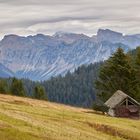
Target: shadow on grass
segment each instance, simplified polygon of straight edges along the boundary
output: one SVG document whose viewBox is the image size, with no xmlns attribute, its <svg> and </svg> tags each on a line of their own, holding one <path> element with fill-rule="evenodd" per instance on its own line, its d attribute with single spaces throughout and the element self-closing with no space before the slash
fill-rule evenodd
<svg viewBox="0 0 140 140">
<path fill-rule="evenodd" d="M 87 122 L 86 122 L 89 127 L 93 127 L 96 131 L 99 131 L 112 136 L 119 137 L 124 139 L 133 140 L 140 140 L 137 138 L 135 138 L 130 135 L 126 135 L 125 133 L 120 130 L 119 130 L 116 128 L 108 125 L 95 123 Z"/>
</svg>

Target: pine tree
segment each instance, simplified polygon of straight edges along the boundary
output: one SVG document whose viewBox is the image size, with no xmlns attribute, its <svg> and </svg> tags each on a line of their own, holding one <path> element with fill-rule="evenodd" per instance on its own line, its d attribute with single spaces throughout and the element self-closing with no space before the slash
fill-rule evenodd
<svg viewBox="0 0 140 140">
<path fill-rule="evenodd" d="M 8 86 L 6 80 L 0 80 L 0 93 L 5 94 L 8 92 Z"/>
<path fill-rule="evenodd" d="M 140 47 L 138 48 L 137 49 L 136 59 L 135 62 L 137 74 L 137 78 L 139 81 L 140 84 Z"/>
<path fill-rule="evenodd" d="M 12 79 L 11 88 L 11 93 L 14 95 L 21 96 L 25 96 L 26 95 L 24 87 L 22 81 L 15 78 Z"/>
<path fill-rule="evenodd" d="M 135 62 L 136 73 L 136 77 L 138 82 L 138 88 L 137 86 L 138 90 L 136 94 L 137 100 L 140 101 L 140 46 L 138 49 L 137 47 L 137 52 Z"/>
<path fill-rule="evenodd" d="M 37 85 L 36 87 L 35 85 L 34 92 L 34 96 L 33 94 L 34 98 L 38 99 L 47 100 L 47 99 L 44 87 L 39 85 Z"/>
<path fill-rule="evenodd" d="M 136 78 L 136 73 L 133 67 L 131 66 L 130 61 L 130 57 L 126 54 L 124 53 L 123 49 L 119 48 L 118 49 L 118 50 L 107 60 L 103 66 L 100 71 L 98 80 L 96 82 L 97 96 L 100 96 L 101 99 L 105 101 L 116 91 L 119 90 L 121 90 L 129 95 L 133 97 L 135 97 L 135 95 L 137 91 L 137 83 L 138 85 Z"/>
</svg>

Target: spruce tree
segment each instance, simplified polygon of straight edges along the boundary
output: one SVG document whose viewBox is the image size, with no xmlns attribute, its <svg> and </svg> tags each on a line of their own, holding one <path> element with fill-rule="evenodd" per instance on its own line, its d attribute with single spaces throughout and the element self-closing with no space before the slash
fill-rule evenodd
<svg viewBox="0 0 140 140">
<path fill-rule="evenodd" d="M 137 52 L 135 62 L 136 73 L 136 77 L 138 82 L 138 88 L 137 86 L 138 90 L 136 94 L 137 100 L 140 101 L 140 46 L 138 49 L 137 47 Z"/>
<path fill-rule="evenodd" d="M 7 94 L 8 90 L 8 86 L 6 80 L 0 80 L 0 93 L 3 94 Z"/>
<path fill-rule="evenodd" d="M 34 92 L 34 96 L 33 94 L 34 98 L 38 99 L 47 100 L 46 96 L 45 93 L 46 95 L 44 87 L 39 85 L 37 85 L 36 87 L 35 85 Z"/>
<path fill-rule="evenodd" d="M 126 54 L 124 53 L 123 49 L 119 48 L 118 49 L 105 63 L 100 70 L 99 77 L 97 81 L 96 82 L 97 96 L 98 96 L 104 101 L 106 101 L 115 91 L 120 90 L 121 90 L 127 94 L 133 97 L 135 97 L 135 95 L 137 91 L 137 83 L 138 85 L 136 78 L 136 73 L 133 67 L 131 66 L 130 61 L 130 57 Z"/>
<path fill-rule="evenodd" d="M 25 96 L 26 95 L 24 87 L 22 81 L 15 78 L 12 79 L 11 88 L 11 93 L 14 95 L 21 96 Z"/>
<path fill-rule="evenodd" d="M 137 74 L 137 78 L 139 81 L 140 84 L 140 47 L 138 48 L 137 49 L 136 59 L 135 62 Z"/>
</svg>

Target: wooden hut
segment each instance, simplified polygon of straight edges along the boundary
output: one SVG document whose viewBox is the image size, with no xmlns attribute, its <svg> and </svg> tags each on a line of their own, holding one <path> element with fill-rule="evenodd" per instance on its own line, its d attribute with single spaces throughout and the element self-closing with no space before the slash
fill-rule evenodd
<svg viewBox="0 0 140 140">
<path fill-rule="evenodd" d="M 119 90 L 115 92 L 114 95 L 109 98 L 105 103 L 106 106 L 109 107 L 108 114 L 111 116 L 121 117 L 136 118 L 140 118 L 140 103 L 139 103 L 134 99 L 128 95 L 123 92 Z"/>
</svg>

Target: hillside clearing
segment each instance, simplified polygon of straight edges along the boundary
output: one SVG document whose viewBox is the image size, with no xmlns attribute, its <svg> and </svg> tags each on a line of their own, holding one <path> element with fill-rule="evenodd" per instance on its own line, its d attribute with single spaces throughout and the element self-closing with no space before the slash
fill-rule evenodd
<svg viewBox="0 0 140 140">
<path fill-rule="evenodd" d="M 140 120 L 135 120 L 119 118 L 115 118 L 104 116 L 99 114 L 95 114 L 92 110 L 88 110 L 80 108 L 76 108 L 59 104 L 42 101 L 25 98 L 18 97 L 7 95 L 0 95 L 0 140 L 140 140 Z"/>
</svg>

